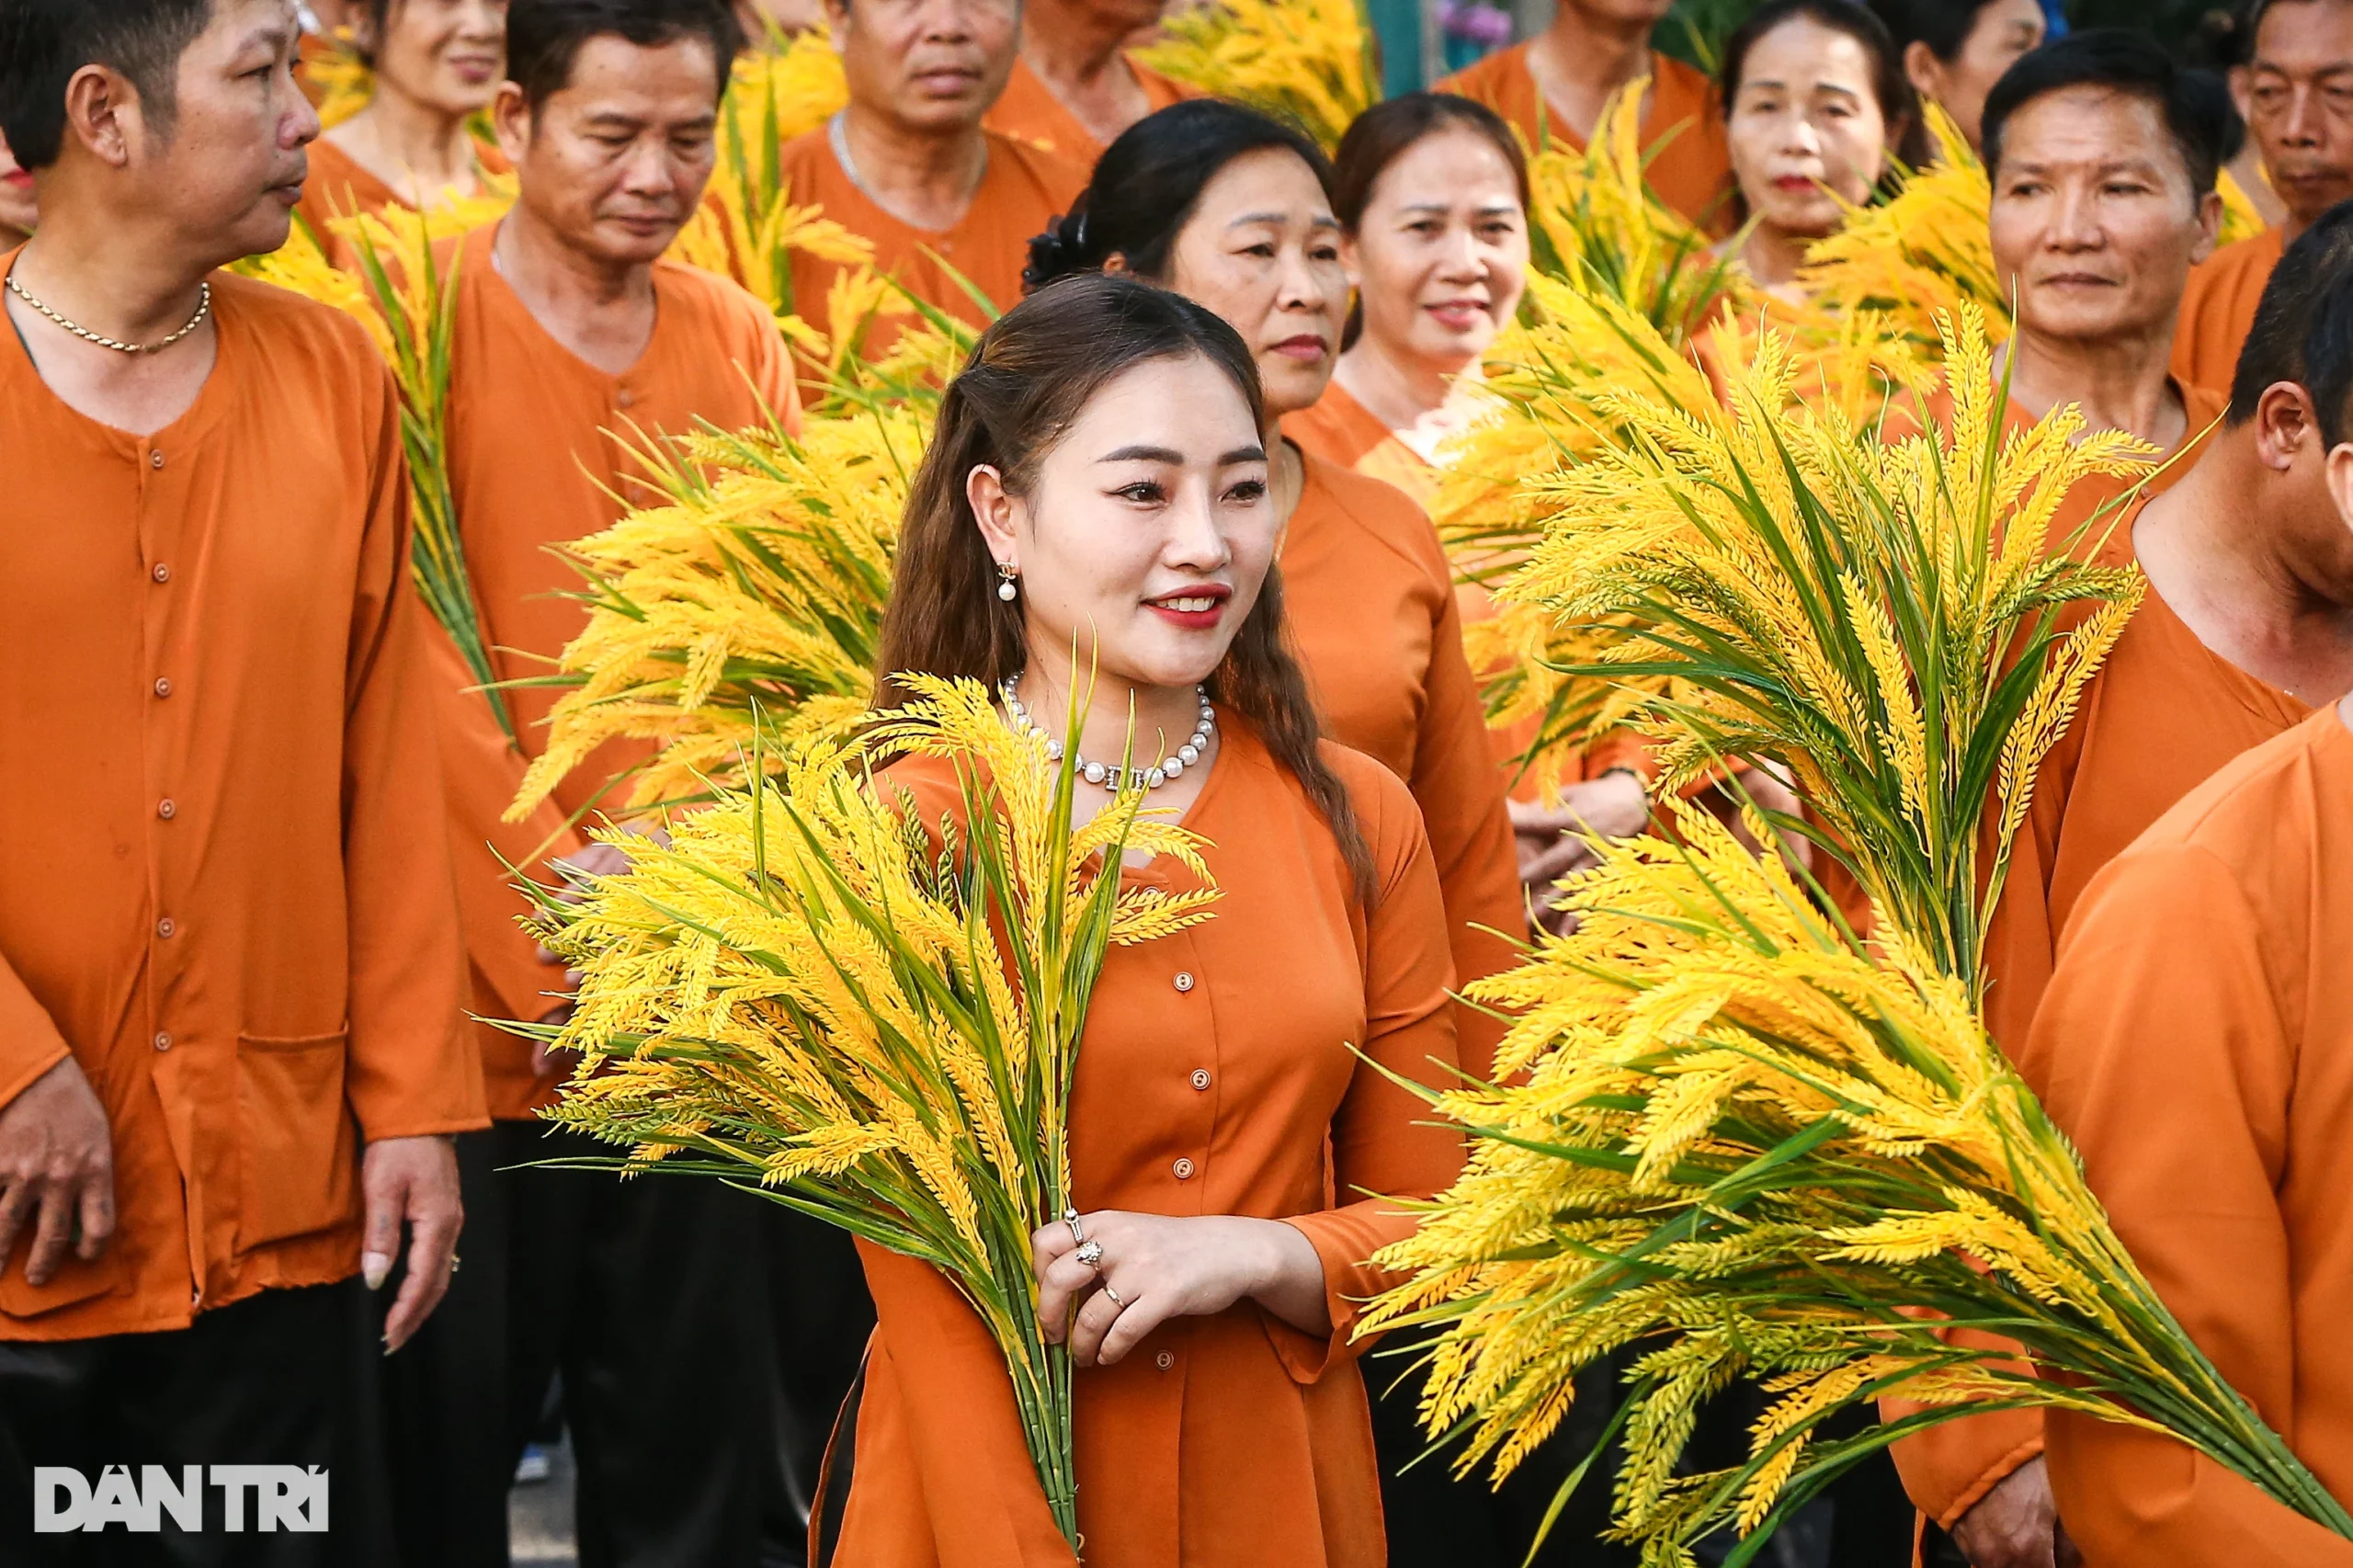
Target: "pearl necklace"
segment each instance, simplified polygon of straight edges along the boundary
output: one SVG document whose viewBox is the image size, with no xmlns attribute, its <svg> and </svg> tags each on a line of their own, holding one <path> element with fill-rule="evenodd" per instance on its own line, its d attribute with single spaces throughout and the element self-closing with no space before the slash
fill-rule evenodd
<svg viewBox="0 0 2353 1568">
<path fill-rule="evenodd" d="M 209 317 L 211 300 L 210 281 L 199 284 L 199 301 L 194 315 L 182 328 L 152 344 L 135 345 L 105 336 L 80 326 L 29 293 L 15 278 L 12 269 L 6 279 L 7 290 L 49 321 L 73 335 L 100 347 L 132 356 L 153 356 L 191 335 Z"/>
<path fill-rule="evenodd" d="M 1124 767 L 1090 761 L 1074 754 L 1072 758 L 1077 771 L 1089 784 L 1100 786 L 1115 793 L 1131 785 L 1155 790 L 1199 762 L 1209 748 L 1216 725 L 1214 710 L 1202 685 L 1196 687 L 1199 721 L 1188 742 L 1153 766 Z M 1001 695 L 1017 732 L 1037 734 L 1046 740 L 1049 757 L 1059 763 L 1064 755 L 1063 743 L 1047 734 L 1033 720 L 1017 695 L 1017 674 L 1001 682 Z"/>
</svg>

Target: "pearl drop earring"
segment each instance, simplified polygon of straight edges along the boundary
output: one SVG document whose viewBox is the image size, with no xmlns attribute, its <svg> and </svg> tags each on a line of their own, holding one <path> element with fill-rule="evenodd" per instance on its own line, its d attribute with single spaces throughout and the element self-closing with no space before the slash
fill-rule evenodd
<svg viewBox="0 0 2353 1568">
<path fill-rule="evenodd" d="M 1000 562 L 996 567 L 1001 580 L 996 591 L 998 598 L 1008 603 L 1014 601 L 1017 596 L 1016 567 L 1009 563 Z"/>
</svg>

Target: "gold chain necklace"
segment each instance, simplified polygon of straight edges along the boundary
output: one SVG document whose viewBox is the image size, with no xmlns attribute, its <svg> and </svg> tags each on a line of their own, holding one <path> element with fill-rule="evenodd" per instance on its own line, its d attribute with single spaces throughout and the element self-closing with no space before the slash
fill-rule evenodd
<svg viewBox="0 0 2353 1568">
<path fill-rule="evenodd" d="M 16 279 L 12 267 L 6 280 L 7 290 L 52 324 L 96 346 L 131 356 L 150 356 L 163 351 L 193 334 L 208 319 L 210 304 L 210 281 L 199 285 L 199 301 L 194 315 L 182 328 L 153 343 L 143 345 L 130 344 L 94 333 L 74 323 L 29 293 Z"/>
</svg>

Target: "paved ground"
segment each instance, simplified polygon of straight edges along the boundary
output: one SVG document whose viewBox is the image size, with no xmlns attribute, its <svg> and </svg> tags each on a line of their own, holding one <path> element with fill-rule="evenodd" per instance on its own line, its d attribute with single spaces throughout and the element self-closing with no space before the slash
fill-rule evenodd
<svg viewBox="0 0 2353 1568">
<path fill-rule="evenodd" d="M 516 1564 L 532 1564 L 539 1568 L 576 1568 L 576 1547 L 573 1530 L 574 1502 L 576 1471 L 568 1441 L 552 1451 L 551 1472 L 545 1481 L 517 1484 L 510 1494 L 510 1561 Z"/>
</svg>

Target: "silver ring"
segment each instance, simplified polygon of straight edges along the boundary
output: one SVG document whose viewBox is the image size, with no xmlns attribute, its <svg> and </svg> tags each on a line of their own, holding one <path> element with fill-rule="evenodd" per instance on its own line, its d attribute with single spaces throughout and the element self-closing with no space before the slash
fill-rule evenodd
<svg viewBox="0 0 2353 1568">
<path fill-rule="evenodd" d="M 1074 1244 L 1083 1245 L 1086 1240 L 1082 1227 L 1079 1214 L 1074 1208 L 1065 1208 L 1063 1217 L 1072 1234 Z"/>
<path fill-rule="evenodd" d="M 1107 1280 L 1100 1287 L 1101 1292 L 1118 1306 L 1123 1309 L 1128 1303 Z"/>
<path fill-rule="evenodd" d="M 1073 1255 L 1078 1262 L 1091 1268 L 1097 1267 L 1102 1260 L 1103 1249 L 1099 1241 L 1088 1241 L 1079 1246 Z"/>
</svg>

